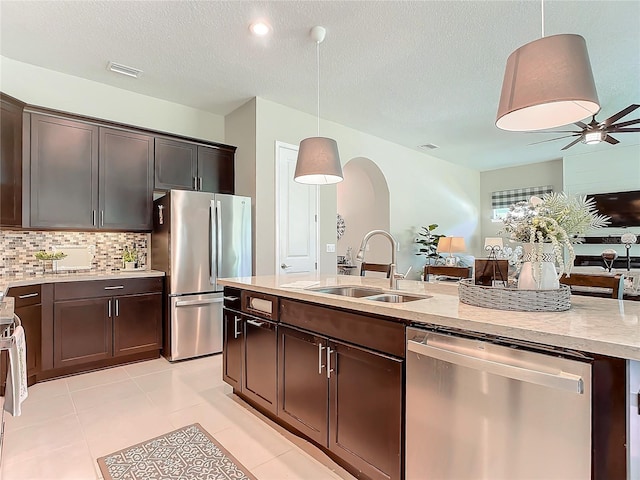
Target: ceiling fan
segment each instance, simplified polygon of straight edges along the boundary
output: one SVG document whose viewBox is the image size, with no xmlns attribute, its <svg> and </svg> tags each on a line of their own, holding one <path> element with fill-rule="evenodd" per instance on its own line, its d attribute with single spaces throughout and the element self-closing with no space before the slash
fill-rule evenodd
<svg viewBox="0 0 640 480">
<path fill-rule="evenodd" d="M 636 132 L 640 132 L 640 128 L 624 128 L 640 123 L 640 119 L 631 120 L 619 123 L 614 123 L 640 107 L 640 104 L 633 104 L 629 106 L 601 122 L 596 121 L 595 114 L 588 124 L 579 121 L 573 124 L 581 129 L 578 131 L 570 131 L 566 130 L 560 131 L 556 130 L 543 133 L 568 133 L 572 134 L 529 144 L 531 145 L 573 137 L 578 137 L 560 150 L 566 150 L 581 141 L 586 144 L 595 144 L 603 141 L 612 144 L 616 144 L 620 141 L 611 136 L 612 133 Z"/>
</svg>

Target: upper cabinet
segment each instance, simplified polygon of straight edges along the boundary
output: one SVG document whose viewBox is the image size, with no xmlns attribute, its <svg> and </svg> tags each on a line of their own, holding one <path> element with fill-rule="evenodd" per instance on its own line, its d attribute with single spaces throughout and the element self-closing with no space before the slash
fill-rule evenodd
<svg viewBox="0 0 640 480">
<path fill-rule="evenodd" d="M 20 227 L 22 223 L 22 120 L 24 104 L 16 99 L 0 93 L 0 125 L 1 129 L 0 150 L 0 226 L 11 226 Z"/>
<path fill-rule="evenodd" d="M 234 150 L 230 148 L 211 147 L 183 141 L 157 137 L 155 141 L 155 190 L 162 190 L 177 189 L 234 194 Z"/>
<path fill-rule="evenodd" d="M 103 127 L 80 121 L 31 113 L 31 140 L 30 227 L 35 228 L 69 228 L 147 231 L 152 229 L 152 217 L 151 212 L 153 188 L 152 176 L 153 156 L 153 137 L 122 130 Z"/>
</svg>

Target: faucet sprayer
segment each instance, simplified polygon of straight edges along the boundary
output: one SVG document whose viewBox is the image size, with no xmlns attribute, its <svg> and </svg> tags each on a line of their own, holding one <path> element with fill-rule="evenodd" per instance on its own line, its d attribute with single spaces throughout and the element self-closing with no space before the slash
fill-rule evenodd
<svg viewBox="0 0 640 480">
<path fill-rule="evenodd" d="M 364 236 L 359 250 L 357 254 L 356 259 L 360 261 L 364 261 L 365 252 L 367 244 L 370 238 L 376 235 L 381 235 L 385 237 L 390 241 L 392 249 L 390 269 L 390 288 L 394 289 L 398 289 L 398 280 L 405 278 L 406 274 L 401 274 L 396 272 L 396 266 L 397 268 L 396 260 L 397 242 L 393 236 L 389 232 L 382 230 L 374 230 L 369 232 Z M 408 273 L 411 268 L 409 268 Z"/>
</svg>

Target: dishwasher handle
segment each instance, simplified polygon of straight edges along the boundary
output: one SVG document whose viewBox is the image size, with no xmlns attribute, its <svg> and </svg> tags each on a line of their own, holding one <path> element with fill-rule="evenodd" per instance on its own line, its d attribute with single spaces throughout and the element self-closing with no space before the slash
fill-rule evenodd
<svg viewBox="0 0 640 480">
<path fill-rule="evenodd" d="M 188 300 L 182 300 L 176 301 L 175 305 L 176 307 L 189 306 L 201 306 L 218 303 L 222 303 L 224 298 L 214 298 L 212 299 Z"/>
<path fill-rule="evenodd" d="M 531 369 L 485 359 L 409 340 L 407 346 L 408 351 L 454 364 L 513 379 L 579 394 L 584 394 L 584 379 L 580 376 L 564 372 L 552 373 Z"/>
</svg>

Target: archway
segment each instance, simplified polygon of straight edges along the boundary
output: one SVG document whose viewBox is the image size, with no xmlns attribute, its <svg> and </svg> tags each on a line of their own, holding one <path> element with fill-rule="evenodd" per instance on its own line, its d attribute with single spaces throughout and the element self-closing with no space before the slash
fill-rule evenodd
<svg viewBox="0 0 640 480">
<path fill-rule="evenodd" d="M 382 172 L 372 160 L 364 157 L 357 157 L 348 161 L 343 167 L 344 181 L 337 185 L 337 212 L 343 217 L 345 224 L 345 230 L 343 236 L 337 240 L 337 256 L 346 255 L 347 249 L 351 246 L 354 263 L 362 238 L 367 232 L 376 229 L 390 230 L 389 188 Z M 366 261 L 374 263 L 391 263 L 391 249 L 388 240 L 378 236 L 371 239 L 369 243 L 369 250 L 364 253 Z"/>
</svg>

